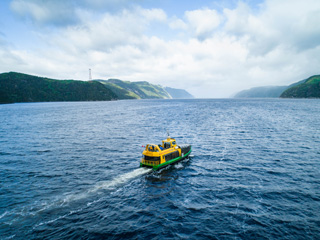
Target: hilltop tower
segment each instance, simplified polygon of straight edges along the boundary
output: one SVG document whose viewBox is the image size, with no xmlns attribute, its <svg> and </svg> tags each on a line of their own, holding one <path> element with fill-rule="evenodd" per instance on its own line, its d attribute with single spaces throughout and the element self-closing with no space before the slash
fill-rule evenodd
<svg viewBox="0 0 320 240">
<path fill-rule="evenodd" d="M 92 79 L 91 68 L 89 68 L 89 81 L 93 80 Z"/>
</svg>

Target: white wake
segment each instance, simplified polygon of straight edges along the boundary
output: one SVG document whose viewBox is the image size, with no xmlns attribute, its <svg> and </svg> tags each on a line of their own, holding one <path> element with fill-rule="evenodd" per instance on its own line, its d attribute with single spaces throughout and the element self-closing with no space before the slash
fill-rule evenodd
<svg viewBox="0 0 320 240">
<path fill-rule="evenodd" d="M 91 192 L 96 192 L 100 190 L 112 189 L 119 185 L 123 184 L 129 181 L 130 180 L 142 175 L 146 174 L 152 171 L 152 169 L 143 168 L 139 168 L 127 173 L 126 173 L 116 177 L 113 179 L 109 181 L 103 181 L 99 182 L 94 186 L 92 190 L 88 191 Z"/>
<path fill-rule="evenodd" d="M 64 207 L 72 202 L 85 199 L 98 192 L 104 190 L 108 190 L 108 189 L 112 190 L 120 185 L 124 184 L 137 177 L 148 173 L 152 171 L 152 169 L 143 168 L 139 168 L 130 172 L 122 174 L 117 176 L 111 180 L 107 181 L 102 181 L 98 182 L 88 189 L 78 193 L 69 193 L 62 196 L 58 196 L 55 200 L 40 203 L 38 202 L 34 205 L 28 207 L 24 207 L 19 211 L 11 211 L 7 212 L 7 211 L 0 215 L 0 219 L 9 218 L 13 218 L 11 223 L 18 220 L 18 216 L 24 217 L 28 215 L 34 215 L 39 214 L 45 211 L 53 209 L 57 207 Z"/>
<path fill-rule="evenodd" d="M 68 195 L 58 204 L 56 204 L 61 206 L 61 205 L 86 198 L 92 194 L 93 194 L 101 190 L 104 190 L 113 189 L 120 185 L 124 184 L 133 179 L 137 177 L 148 173 L 152 171 L 152 169 L 143 168 L 139 168 L 127 173 L 120 175 L 109 181 L 101 181 L 95 184 L 92 189 L 88 190 L 88 191 L 76 194 L 72 194 Z M 82 210 L 82 208 L 79 209 L 74 211 L 72 211 L 66 214 L 50 220 L 45 222 L 42 222 L 36 225 L 36 227 L 46 224 L 51 223 L 70 215 L 71 214 Z M 39 210 L 38 212 L 43 211 L 52 206 L 46 206 L 46 207 Z M 87 206 L 92 204 L 93 203 L 88 203 Z"/>
<path fill-rule="evenodd" d="M 81 193 L 71 194 L 66 195 L 63 200 L 63 204 L 70 203 L 70 202 L 80 200 L 86 198 L 90 195 L 102 190 L 114 189 L 115 188 L 120 185 L 124 184 L 129 181 L 137 177 L 148 173 L 152 171 L 152 169 L 143 168 L 139 168 L 130 172 L 117 176 L 111 180 L 98 182 L 90 189 Z"/>
</svg>

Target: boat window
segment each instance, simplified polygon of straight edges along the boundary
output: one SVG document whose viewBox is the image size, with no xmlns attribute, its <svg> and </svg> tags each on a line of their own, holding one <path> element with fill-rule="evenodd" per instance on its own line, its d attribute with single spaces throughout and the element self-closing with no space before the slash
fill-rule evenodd
<svg viewBox="0 0 320 240">
<path fill-rule="evenodd" d="M 174 145 L 176 145 L 176 142 L 174 141 L 171 143 Z"/>
<path fill-rule="evenodd" d="M 180 152 L 176 151 L 174 152 L 173 152 L 169 154 L 165 155 L 165 159 L 166 161 L 171 160 L 175 158 L 179 157 L 179 153 Z"/>
<path fill-rule="evenodd" d="M 145 158 L 145 160 L 154 161 L 160 161 L 160 157 L 155 157 L 145 156 L 144 160 Z"/>
<path fill-rule="evenodd" d="M 157 152 L 160 151 L 156 148 L 158 147 L 153 146 L 149 146 L 148 151 L 153 152 Z"/>
<path fill-rule="evenodd" d="M 165 142 L 164 144 L 164 148 L 170 148 L 171 146 L 172 145 L 168 142 Z"/>
</svg>

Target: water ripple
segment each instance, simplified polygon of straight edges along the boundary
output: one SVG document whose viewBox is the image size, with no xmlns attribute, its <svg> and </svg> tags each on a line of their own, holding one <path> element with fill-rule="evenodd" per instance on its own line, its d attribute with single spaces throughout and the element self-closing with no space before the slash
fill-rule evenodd
<svg viewBox="0 0 320 240">
<path fill-rule="evenodd" d="M 271 99 L 240 100 L 224 99 L 218 100 L 196 99 L 192 100 L 152 100 L 108 102 L 40 103 L 0 105 L 1 136 L 0 153 L 0 236 L 5 239 L 146 239 L 184 239 L 320 239 L 320 165 L 319 161 L 320 117 L 320 101 Z M 143 144 L 160 142 L 165 136 L 166 128 L 179 142 L 192 144 L 194 157 L 156 172 L 138 167 Z"/>
</svg>

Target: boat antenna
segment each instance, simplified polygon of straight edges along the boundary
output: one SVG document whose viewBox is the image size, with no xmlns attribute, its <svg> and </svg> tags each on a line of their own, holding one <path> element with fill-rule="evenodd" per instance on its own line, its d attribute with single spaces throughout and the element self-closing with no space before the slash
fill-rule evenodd
<svg viewBox="0 0 320 240">
<path fill-rule="evenodd" d="M 166 130 L 168 137 L 166 138 L 170 139 L 170 135 L 168 130 L 166 128 Z"/>
<path fill-rule="evenodd" d="M 89 81 L 93 81 L 92 80 L 91 68 L 89 68 Z"/>
</svg>

